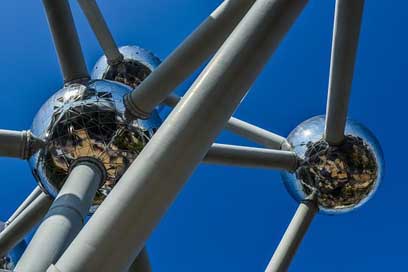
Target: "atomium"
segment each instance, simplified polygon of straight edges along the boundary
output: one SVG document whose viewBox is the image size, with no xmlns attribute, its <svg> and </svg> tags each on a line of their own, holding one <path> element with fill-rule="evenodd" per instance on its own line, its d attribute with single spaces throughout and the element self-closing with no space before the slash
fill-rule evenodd
<svg viewBox="0 0 408 272">
<path fill-rule="evenodd" d="M 318 116 L 301 123 L 286 138 L 231 116 L 239 103 L 285 34 L 306 5 L 307 1 L 288 0 L 270 1 L 225 1 L 153 72 L 160 64 L 160 60 L 150 52 L 137 46 L 118 47 L 95 0 L 78 1 L 105 55 L 98 60 L 90 77 L 87 69 L 68 1 L 43 0 L 44 5 L 60 64 L 65 86 L 44 104 L 34 119 L 31 132 L 0 130 L 0 155 L 29 160 L 32 172 L 39 184 L 9 220 L 8 229 L 25 236 L 29 230 L 19 230 L 20 225 L 32 227 L 45 217 L 29 246 L 17 264 L 16 270 L 25 272 L 62 271 L 127 271 L 132 260 L 134 265 L 140 262 L 149 270 L 148 260 L 136 251 L 142 249 L 147 238 L 200 162 L 261 167 L 283 170 L 282 177 L 287 190 L 300 204 L 266 271 L 286 271 L 295 252 L 313 218 L 318 211 L 329 214 L 345 213 L 363 205 L 374 195 L 383 177 L 384 161 L 379 143 L 369 130 L 351 119 L 346 122 L 364 4 L 364 0 L 336 1 L 334 28 L 326 116 Z M 247 147 L 213 143 L 223 128 L 265 147 Z M 0 268 L 14 269 L 14 257 L 7 255 L 11 248 L 2 247 L 1 242 L 11 239 L 15 246 L 20 236 L 8 237 L 6 231 L 0 235 Z M 212 59 L 182 99 L 171 93 L 212 57 Z M 151 138 L 161 124 L 157 110 L 164 101 L 169 105 L 177 106 L 156 135 Z M 90 161 L 101 167 L 103 173 L 88 173 Z M 79 232 L 91 203 L 91 218 Z M 118 185 L 97 213 L 92 213 L 113 189 Z M 69 193 L 78 197 L 79 201 L 66 198 Z M 119 254 L 111 254 L 117 248 L 121 248 Z M 135 164 L 129 169 L 130 164 L 139 156 Z M 48 252 L 44 248 L 44 243 L 49 243 Z M 53 201 L 46 193 L 58 199 Z M 91 240 L 93 250 L 88 249 Z"/>
<path fill-rule="evenodd" d="M 307 120 L 294 129 L 287 138 L 293 151 L 297 154 L 300 159 L 299 166 L 295 172 L 283 172 L 282 177 L 289 192 L 296 200 L 300 202 L 306 199 L 312 194 L 316 194 L 319 210 L 325 213 L 332 214 L 348 212 L 366 203 L 375 193 L 382 178 L 384 165 L 382 152 L 379 143 L 371 132 L 361 124 L 351 120 L 346 121 L 345 139 L 341 145 L 331 146 L 323 139 L 325 116 L 318 116 Z"/>
<path fill-rule="evenodd" d="M 93 202 L 94 208 L 101 203 L 128 167 L 147 143 L 161 123 L 159 116 L 154 112 L 149 120 L 128 120 L 125 115 L 125 110 L 122 97 L 132 90 L 126 85 L 109 81 L 99 80 L 93 80 L 83 84 L 77 83 L 66 86 L 51 97 L 42 107 L 34 119 L 31 131 L 46 142 L 45 146 L 32 157 L 29 162 L 35 177 L 41 185 L 51 196 L 55 197 L 65 181 L 73 164 L 79 159 L 90 158 L 98 160 L 104 166 L 106 173 L 106 178 L 97 193 Z"/>
</svg>

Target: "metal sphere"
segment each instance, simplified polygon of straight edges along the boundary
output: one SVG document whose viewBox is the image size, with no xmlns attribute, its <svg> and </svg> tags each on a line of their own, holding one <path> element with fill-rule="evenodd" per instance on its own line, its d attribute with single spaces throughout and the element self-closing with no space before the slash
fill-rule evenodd
<svg viewBox="0 0 408 272">
<path fill-rule="evenodd" d="M 137 46 L 124 46 L 119 48 L 119 50 L 122 54 L 124 58 L 121 63 L 113 65 L 108 64 L 106 56 L 102 56 L 95 65 L 91 74 L 91 79 L 105 79 L 120 82 L 134 88 L 138 86 L 153 70 L 159 66 L 161 62 L 159 58 L 158 58 L 149 51 Z"/>
<path fill-rule="evenodd" d="M 313 193 L 316 195 L 320 211 L 330 214 L 344 213 L 353 210 L 367 202 L 373 195 L 377 189 L 383 176 L 384 161 L 381 148 L 375 136 L 365 127 L 359 123 L 351 120 L 347 121 L 345 132 L 346 138 L 340 146 L 329 146 L 323 139 L 325 120 L 325 116 L 318 116 L 307 120 L 295 128 L 287 138 L 293 150 L 301 160 L 298 169 L 294 172 L 282 172 L 282 178 L 288 191 L 300 203 Z"/>
<path fill-rule="evenodd" d="M 32 127 L 32 133 L 47 142 L 44 147 L 28 160 L 34 175 L 40 184 L 50 195 L 55 197 L 63 185 L 73 163 L 79 159 L 90 158 L 98 160 L 104 167 L 106 171 L 106 178 L 97 193 L 93 202 L 94 208 L 101 203 L 117 182 L 122 175 L 148 142 L 161 123 L 158 113 L 153 112 L 149 120 L 128 120 L 125 114 L 125 107 L 123 103 L 123 98 L 131 89 L 126 85 L 114 82 L 102 80 L 93 80 L 85 84 L 77 83 L 66 86 L 51 97 L 42 107 L 34 119 Z"/>
<path fill-rule="evenodd" d="M 3 269 L 7 271 L 12 271 L 15 267 L 18 261 L 27 247 L 27 243 L 24 239 L 23 241 L 19 242 L 13 249 L 4 256 L 0 256 L 0 272 Z M 0 232 L 4 230 L 5 226 L 5 223 L 0 221 Z"/>
</svg>

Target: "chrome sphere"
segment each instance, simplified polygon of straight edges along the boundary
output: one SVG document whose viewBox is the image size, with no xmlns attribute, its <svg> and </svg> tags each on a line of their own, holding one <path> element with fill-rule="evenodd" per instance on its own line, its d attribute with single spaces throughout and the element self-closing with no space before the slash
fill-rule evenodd
<svg viewBox="0 0 408 272">
<path fill-rule="evenodd" d="M 137 46 L 124 46 L 119 48 L 119 50 L 125 59 L 119 64 L 113 65 L 109 65 L 105 56 L 102 56 L 95 65 L 91 74 L 91 79 L 105 79 L 120 82 L 134 88 L 138 86 L 161 62 L 159 58 L 158 58 L 149 51 Z"/>
<path fill-rule="evenodd" d="M 1 269 L 7 270 L 8 271 L 12 271 L 15 267 L 20 258 L 25 250 L 27 246 L 27 244 L 24 240 L 19 243 L 5 256 L 0 256 L 0 271 L 2 271 Z M 4 223 L 0 221 L 0 233 L 5 227 L 5 223 Z"/>
<path fill-rule="evenodd" d="M 95 208 L 100 204 L 132 162 L 138 155 L 160 125 L 161 121 L 156 112 L 152 113 L 150 119 L 144 120 L 128 120 L 125 114 L 125 108 L 122 97 L 132 90 L 126 85 L 114 82 L 102 80 L 93 80 L 85 84 L 72 84 L 63 88 L 55 94 L 45 103 L 37 114 L 33 122 L 32 133 L 46 142 L 45 147 L 32 156 L 29 161 L 34 175 L 41 185 L 50 195 L 55 197 L 63 185 L 73 163 L 79 159 L 90 158 L 98 160 L 104 167 L 106 171 L 106 178 L 97 193 L 93 203 Z"/>
<path fill-rule="evenodd" d="M 301 160 L 298 169 L 294 172 L 282 172 L 282 178 L 286 187 L 291 195 L 300 203 L 313 193 L 316 195 L 320 211 L 330 214 L 344 213 L 352 210 L 362 205 L 370 199 L 377 189 L 383 175 L 384 162 L 381 148 L 376 138 L 369 130 L 359 123 L 351 120 L 347 121 L 345 132 L 346 138 L 340 146 L 329 146 L 323 139 L 325 123 L 325 116 L 318 116 L 307 120 L 295 128 L 287 137 L 292 149 Z"/>
</svg>

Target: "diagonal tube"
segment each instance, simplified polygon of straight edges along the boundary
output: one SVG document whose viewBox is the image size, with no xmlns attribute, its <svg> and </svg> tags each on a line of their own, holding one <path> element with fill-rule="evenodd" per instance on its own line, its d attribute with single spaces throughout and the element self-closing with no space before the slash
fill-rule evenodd
<svg viewBox="0 0 408 272">
<path fill-rule="evenodd" d="M 6 225 L 10 225 L 21 213 L 23 211 L 42 193 L 41 187 L 37 186 L 36 187 L 30 194 L 16 210 L 10 217 L 6 222 Z"/>
<path fill-rule="evenodd" d="M 336 145 L 341 144 L 344 138 L 344 133 L 346 122 L 355 64 L 364 5 L 364 0 L 337 0 L 336 5 L 333 34 L 333 39 L 331 60 L 329 82 L 329 87 L 326 114 L 325 137 L 326 141 L 332 145 Z"/>
<path fill-rule="evenodd" d="M 203 162 L 207 163 L 237 166 L 275 169 L 291 171 L 295 171 L 298 165 L 297 155 L 294 152 L 251 147 L 220 144 L 213 144 L 204 158 Z"/>
<path fill-rule="evenodd" d="M 202 160 L 216 138 L 280 42 L 306 4 L 308 0 L 257 0 L 244 18 L 194 83 L 181 102 L 171 113 L 150 141 L 125 173 L 112 191 L 58 261 L 49 271 L 77 272 L 106 271 L 121 271 L 127 269 L 143 247 L 149 236 L 197 166 Z M 118 248 L 122 250 L 112 250 Z"/>
<path fill-rule="evenodd" d="M 49 196 L 42 192 L 36 197 L 34 201 L 21 212 L 0 234 L 0 256 L 3 256 L 15 246 L 24 239 L 24 238 L 31 229 L 40 222 L 40 220 L 44 217 L 52 203 L 52 200 Z"/>
<path fill-rule="evenodd" d="M 230 131 L 242 137 L 269 148 L 274 149 L 290 150 L 290 145 L 285 138 L 281 136 L 246 122 L 236 118 L 231 117 L 227 123 L 225 128 Z"/>
<path fill-rule="evenodd" d="M 290 150 L 290 145 L 285 138 L 281 136 L 261 128 L 241 120 L 237 118 L 231 117 L 228 121 L 225 128 L 226 129 L 235 134 L 259 144 L 268 148 L 275 149 Z M 163 102 L 165 104 L 170 107 L 175 107 L 180 102 L 181 98 L 174 94 L 170 94 Z"/>
<path fill-rule="evenodd" d="M 292 260 L 294 256 L 314 217 L 318 210 L 316 202 L 313 200 L 307 200 L 300 204 L 286 231 L 275 252 L 272 258 L 265 271 L 266 272 L 282 272 L 287 271 Z"/>
<path fill-rule="evenodd" d="M 89 75 L 87 70 L 78 35 L 75 26 L 68 0 L 43 0 L 43 4 L 45 9 L 59 61 L 65 83 L 87 79 L 89 79 Z"/>
<path fill-rule="evenodd" d="M 86 160 L 75 164 L 59 193 L 28 246 L 17 265 L 15 269 L 16 272 L 44 272 L 54 262 L 55 262 L 81 229 L 84 223 L 84 219 L 88 212 L 96 192 L 103 178 L 104 171 L 98 163 Z"/>
<path fill-rule="evenodd" d="M 202 24 L 179 45 L 161 64 L 153 73 L 146 78 L 131 94 L 126 97 L 125 102 L 129 114 L 135 118 L 147 118 L 157 105 L 161 103 L 170 93 L 193 73 L 204 62 L 217 51 L 255 1 L 256 0 L 225 0 Z"/>
<path fill-rule="evenodd" d="M 123 59 L 123 55 L 120 53 L 115 41 L 112 35 L 97 3 L 95 0 L 78 0 L 78 2 L 97 38 L 99 43 L 102 48 L 107 59 L 109 65 L 115 65 L 121 63 Z"/>
</svg>

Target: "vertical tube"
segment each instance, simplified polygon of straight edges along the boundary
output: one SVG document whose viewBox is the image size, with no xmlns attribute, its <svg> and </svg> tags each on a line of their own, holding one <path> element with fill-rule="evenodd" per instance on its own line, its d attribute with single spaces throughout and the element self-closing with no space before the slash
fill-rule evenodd
<svg viewBox="0 0 408 272">
<path fill-rule="evenodd" d="M 44 193 L 41 193 L 38 197 L 17 216 L 0 234 L 0 256 L 3 256 L 21 241 L 23 240 L 25 235 L 36 225 L 40 222 L 40 220 L 44 217 L 51 205 L 52 201 L 50 197 Z"/>
<path fill-rule="evenodd" d="M 245 17 L 230 36 L 181 101 L 162 125 L 155 135 L 135 160 L 112 191 L 58 261 L 54 267 L 62 272 L 121 271 L 128 268 L 143 247 L 147 239 L 178 194 L 188 178 L 204 157 L 211 145 L 230 117 L 265 64 L 306 4 L 308 0 L 257 0 Z M 119 247 L 121 250 L 111 250 Z"/>
<path fill-rule="evenodd" d="M 346 123 L 355 64 L 364 5 L 364 0 L 336 0 L 335 19 L 333 33 L 333 39 L 331 61 L 329 81 L 329 86 L 326 115 L 325 136 L 326 141 L 332 145 L 337 145 L 342 143 L 344 139 L 344 132 Z"/>
<path fill-rule="evenodd" d="M 214 54 L 227 38 L 251 6 L 255 0 L 225 0 L 195 31 L 191 34 L 170 54 L 152 74 L 147 77 L 125 100 L 126 106 L 130 114 L 137 118 L 147 118 L 157 105 L 161 103 L 171 92 L 185 80 L 205 61 Z"/>
<path fill-rule="evenodd" d="M 308 200 L 300 204 L 282 239 L 277 248 L 272 258 L 265 271 L 268 272 L 280 272 L 287 271 L 292 260 L 296 252 L 314 217 L 318 210 L 316 203 L 312 200 Z"/>
<path fill-rule="evenodd" d="M 97 189 L 98 189 L 103 177 L 103 171 L 99 164 L 89 161 L 80 161 L 72 169 L 66 181 L 52 205 L 45 218 L 41 224 L 17 265 L 14 271 L 21 272 L 44 272 L 54 262 L 55 262 L 81 229 L 84 223 L 84 218 L 88 212 Z"/>
<path fill-rule="evenodd" d="M 107 59 L 109 65 L 114 65 L 120 63 L 123 59 L 123 55 L 119 52 L 118 48 L 102 14 L 100 9 L 97 4 L 95 0 L 78 0 L 81 8 L 85 15 L 97 38 L 99 43 L 102 48 Z"/>
<path fill-rule="evenodd" d="M 54 42 L 63 76 L 65 84 L 77 80 L 89 79 L 89 75 L 87 70 L 78 35 L 75 26 L 68 0 L 43 0 L 43 4 L 47 15 L 48 21 Z"/>
</svg>

